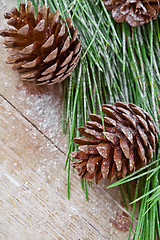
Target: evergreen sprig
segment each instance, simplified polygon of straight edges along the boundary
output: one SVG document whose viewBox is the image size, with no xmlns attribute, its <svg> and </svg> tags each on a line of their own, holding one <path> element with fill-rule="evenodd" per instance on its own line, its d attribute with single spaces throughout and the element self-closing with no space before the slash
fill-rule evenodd
<svg viewBox="0 0 160 240">
<path fill-rule="evenodd" d="M 78 65 L 70 78 L 64 82 L 63 117 L 63 132 L 68 134 L 68 154 L 65 169 L 68 169 L 68 196 L 69 198 L 70 164 L 70 154 L 76 147 L 73 142 L 74 137 L 79 135 L 78 128 L 86 123 L 89 113 L 98 113 L 102 115 L 101 107 L 102 103 L 113 103 L 117 101 L 132 102 L 149 112 L 153 117 L 158 128 L 160 123 L 160 66 L 159 62 L 160 56 L 160 17 L 153 21 L 145 25 L 132 28 L 126 23 L 120 24 L 116 23 L 112 18 L 110 13 L 104 7 L 102 0 L 52 0 L 40 1 L 32 0 L 34 5 L 47 3 L 52 12 L 60 9 L 62 17 L 70 16 L 77 27 L 81 38 L 82 46 L 82 57 Z M 160 239 L 160 176 L 160 169 L 159 165 L 160 159 L 160 153 L 157 154 L 149 165 L 112 185 L 110 187 L 117 186 L 134 180 L 138 180 L 133 205 L 132 222 L 134 214 L 136 202 L 139 201 L 139 215 L 134 235 L 134 240 L 142 239 L 149 240 Z M 82 181 L 82 186 L 85 190 L 87 199 L 88 199 L 87 184 L 86 180 Z M 128 239 L 130 239 L 132 226 L 131 226 Z M 17 4 L 21 1 L 17 0 Z"/>
</svg>

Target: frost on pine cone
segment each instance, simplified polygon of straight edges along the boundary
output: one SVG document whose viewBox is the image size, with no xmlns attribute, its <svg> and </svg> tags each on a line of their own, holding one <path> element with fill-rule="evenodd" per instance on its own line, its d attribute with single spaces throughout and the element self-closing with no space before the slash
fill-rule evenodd
<svg viewBox="0 0 160 240">
<path fill-rule="evenodd" d="M 19 8 L 19 12 L 16 8 L 14 8 L 3 16 L 8 19 L 9 28 L 0 31 L 1 36 L 5 37 L 4 43 L 7 48 L 10 48 L 10 55 L 6 62 L 12 64 L 14 69 L 18 70 L 21 74 L 22 80 L 33 81 L 40 85 L 45 84 L 52 84 L 63 81 L 66 77 L 70 75 L 77 64 L 80 57 L 81 49 L 81 43 L 78 38 L 79 38 L 77 28 L 74 28 L 71 21 L 71 18 L 66 18 L 65 21 L 61 19 L 59 10 L 55 13 L 49 13 L 49 8 L 44 5 L 42 9 L 39 5 L 38 7 L 37 18 L 35 18 L 35 9 L 32 3 L 28 1 L 27 7 L 22 3 Z M 68 33 L 68 28 L 71 34 L 71 39 Z M 68 25 L 67 29 L 66 23 Z"/>
<path fill-rule="evenodd" d="M 105 7 L 106 5 L 107 10 L 112 11 L 112 15 L 115 21 L 120 22 L 127 22 L 133 27 L 147 23 L 151 20 L 155 19 L 157 16 L 160 10 L 160 1 L 158 0 L 103 0 L 104 2 Z"/>
<path fill-rule="evenodd" d="M 102 178 L 107 179 L 108 177 L 111 182 L 116 175 L 118 178 L 123 177 L 148 164 L 155 151 L 158 140 L 156 127 L 152 118 L 148 114 L 148 113 L 141 108 L 131 103 L 127 104 L 120 102 L 118 102 L 113 105 L 106 104 L 102 105 L 102 110 L 106 115 L 103 119 L 104 120 L 105 132 L 103 129 L 102 118 L 98 115 L 94 114 L 90 114 L 91 121 L 88 121 L 86 127 L 80 127 L 78 132 L 85 137 L 79 137 L 74 139 L 74 142 L 79 145 L 77 151 L 71 153 L 71 157 L 80 161 L 77 162 L 73 162 L 73 167 L 77 169 L 78 173 L 81 178 L 85 178 L 92 182 L 96 178 L 96 183 Z"/>
</svg>

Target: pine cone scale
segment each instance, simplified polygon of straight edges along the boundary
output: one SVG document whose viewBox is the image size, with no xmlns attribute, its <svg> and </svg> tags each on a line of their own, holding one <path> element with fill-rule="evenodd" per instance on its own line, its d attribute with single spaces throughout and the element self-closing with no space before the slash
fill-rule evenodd
<svg viewBox="0 0 160 240">
<path fill-rule="evenodd" d="M 129 154 L 130 146 L 129 141 L 125 138 L 120 138 L 120 146 L 122 150 L 123 153 L 128 160 L 129 158 Z"/>
<path fill-rule="evenodd" d="M 115 133 L 105 132 L 104 131 L 104 135 L 107 140 L 114 144 L 118 143 L 117 142 L 117 137 Z M 104 138 L 104 140 L 105 140 L 105 139 Z"/>
<path fill-rule="evenodd" d="M 138 128 L 138 132 L 142 140 L 144 145 L 147 147 L 148 145 L 148 137 L 145 133 L 145 132 L 142 128 L 138 127 L 137 130 Z"/>
<path fill-rule="evenodd" d="M 128 170 L 127 164 L 127 160 L 125 156 L 123 154 L 122 163 L 122 172 L 121 175 L 123 179 L 127 174 Z"/>
<path fill-rule="evenodd" d="M 146 149 L 146 155 L 147 159 L 151 159 L 153 156 L 153 150 L 150 143 L 149 143 L 147 148 Z"/>
<path fill-rule="evenodd" d="M 137 145 L 138 149 L 138 153 L 142 161 L 146 160 L 145 159 L 145 150 L 139 136 L 136 136 Z"/>
<path fill-rule="evenodd" d="M 101 167 L 102 177 L 105 179 L 107 179 L 109 172 L 110 165 L 111 161 L 112 160 L 110 156 L 107 158 L 103 158 Z"/>
<path fill-rule="evenodd" d="M 101 142 L 99 140 L 95 140 L 86 138 L 76 137 L 78 138 L 74 138 L 74 142 L 77 144 L 81 145 L 88 144 L 97 144 Z"/>
<path fill-rule="evenodd" d="M 113 157 L 116 164 L 117 170 L 117 171 L 121 171 L 122 167 L 122 151 L 120 146 L 118 145 L 116 145 L 114 149 L 114 156 Z"/>
<path fill-rule="evenodd" d="M 132 172 L 135 167 L 135 152 L 134 145 L 132 145 L 130 146 L 129 155 L 129 170 Z"/>
<path fill-rule="evenodd" d="M 102 160 L 102 157 L 100 156 L 91 156 L 88 161 L 87 166 L 87 171 L 91 174 L 95 173 L 96 168 L 98 168 L 99 164 Z"/>
<path fill-rule="evenodd" d="M 48 50 L 53 46 L 54 40 L 54 34 L 53 34 L 47 39 L 49 40 L 45 40 L 47 41 L 41 46 L 41 50 L 43 54 L 43 50 L 44 52 Z"/>
<path fill-rule="evenodd" d="M 84 146 L 80 146 L 79 145 L 78 150 L 84 152 L 86 154 L 91 154 L 95 155 L 98 154 L 97 145 L 82 145 Z"/>
<path fill-rule="evenodd" d="M 98 151 L 98 154 L 104 158 L 106 158 L 106 160 L 109 156 L 112 149 L 112 144 L 110 143 L 105 142 L 101 142 L 100 145 L 99 143 L 97 147 L 96 147 Z"/>
<path fill-rule="evenodd" d="M 152 149 L 155 149 L 156 147 L 156 142 L 157 142 L 154 134 L 150 131 L 149 132 L 149 137 L 150 143 L 152 147 Z"/>
<path fill-rule="evenodd" d="M 92 182 L 95 177 L 96 182 L 103 178 L 108 178 L 112 181 L 116 175 L 118 177 L 123 177 L 132 172 L 147 164 L 152 157 L 156 147 L 157 139 L 156 127 L 151 117 L 142 109 L 133 104 L 116 103 L 115 106 L 107 105 L 102 105 L 102 111 L 108 115 L 103 118 L 106 120 L 105 131 L 104 131 L 101 117 L 97 115 L 90 115 L 92 121 L 88 121 L 86 126 L 79 128 L 79 132 L 86 138 L 80 137 L 75 139 L 75 143 L 79 144 L 78 152 L 71 154 L 72 158 L 81 159 L 81 162 L 74 162 L 73 166 L 79 171 L 81 176 L 85 177 Z M 86 168 L 81 169 L 83 161 L 83 153 L 84 155 L 84 160 L 86 164 Z M 134 123 L 130 120 L 134 118 Z"/>
<path fill-rule="evenodd" d="M 115 177 L 116 169 L 116 165 L 114 161 L 112 165 L 110 168 L 109 174 L 108 177 L 110 181 L 111 183 Z M 99 180 L 100 180 L 100 179 L 99 178 Z M 98 183 L 98 182 L 97 181 L 97 183 Z"/>
</svg>

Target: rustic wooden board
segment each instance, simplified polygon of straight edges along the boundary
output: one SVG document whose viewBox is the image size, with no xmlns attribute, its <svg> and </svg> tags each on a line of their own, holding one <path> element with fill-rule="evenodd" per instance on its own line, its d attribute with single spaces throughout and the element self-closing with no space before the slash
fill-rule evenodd
<svg viewBox="0 0 160 240">
<path fill-rule="evenodd" d="M 127 239 L 128 233 L 119 230 L 114 227 L 113 220 L 123 215 L 122 219 L 127 223 L 130 219 L 130 213 L 125 210 L 121 204 L 122 200 L 119 189 L 106 190 L 106 187 L 109 183 L 103 180 L 99 186 L 93 185 L 93 190 L 89 190 L 89 202 L 86 201 L 84 192 L 81 188 L 81 185 L 77 174 L 71 175 L 71 181 L 70 200 L 67 199 L 67 174 L 64 170 L 64 166 L 67 152 L 67 138 L 62 134 L 61 127 L 62 91 L 62 84 L 53 87 L 38 88 L 32 85 L 24 84 L 20 81 L 19 74 L 13 71 L 4 61 L 8 53 L 0 43 L 0 146 L 0 233 L 0 239 L 5 240 L 26 240 L 74 239 L 86 240 L 103 239 L 109 240 L 114 239 Z M 16 5 L 16 0 L 0 0 L 0 27 L 4 25 L 3 15 L 4 11 Z M 129 217 L 123 216 L 127 213 Z"/>
</svg>

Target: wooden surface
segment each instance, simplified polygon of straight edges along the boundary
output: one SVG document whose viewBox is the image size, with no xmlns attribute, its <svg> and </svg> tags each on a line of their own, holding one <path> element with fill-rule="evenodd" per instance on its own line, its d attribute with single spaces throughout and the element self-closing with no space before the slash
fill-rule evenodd
<svg viewBox="0 0 160 240">
<path fill-rule="evenodd" d="M 54 239 L 93 240 L 102 240 L 127 239 L 128 233 L 115 228 L 114 220 L 118 219 L 126 225 L 130 220 L 130 214 L 123 207 L 121 195 L 118 188 L 106 191 L 106 187 L 109 183 L 103 180 L 99 186 L 93 185 L 93 190 L 89 190 L 89 202 L 87 202 L 77 174 L 71 175 L 71 179 L 70 200 L 67 199 L 67 174 L 64 170 L 67 150 L 67 137 L 62 134 L 61 129 L 62 93 L 62 85 L 57 85 L 49 88 L 45 87 L 36 88 L 33 84 L 25 84 L 20 81 L 19 74 L 13 71 L 10 66 L 5 64 L 5 59 L 8 54 L 5 48 L 0 43 L 0 214 L 0 240 L 50 240 Z M 0 27 L 2 28 L 5 22 L 3 16 L 5 11 L 16 5 L 16 0 L 0 0 Z M 128 218 L 123 215 L 129 214 Z"/>
</svg>

